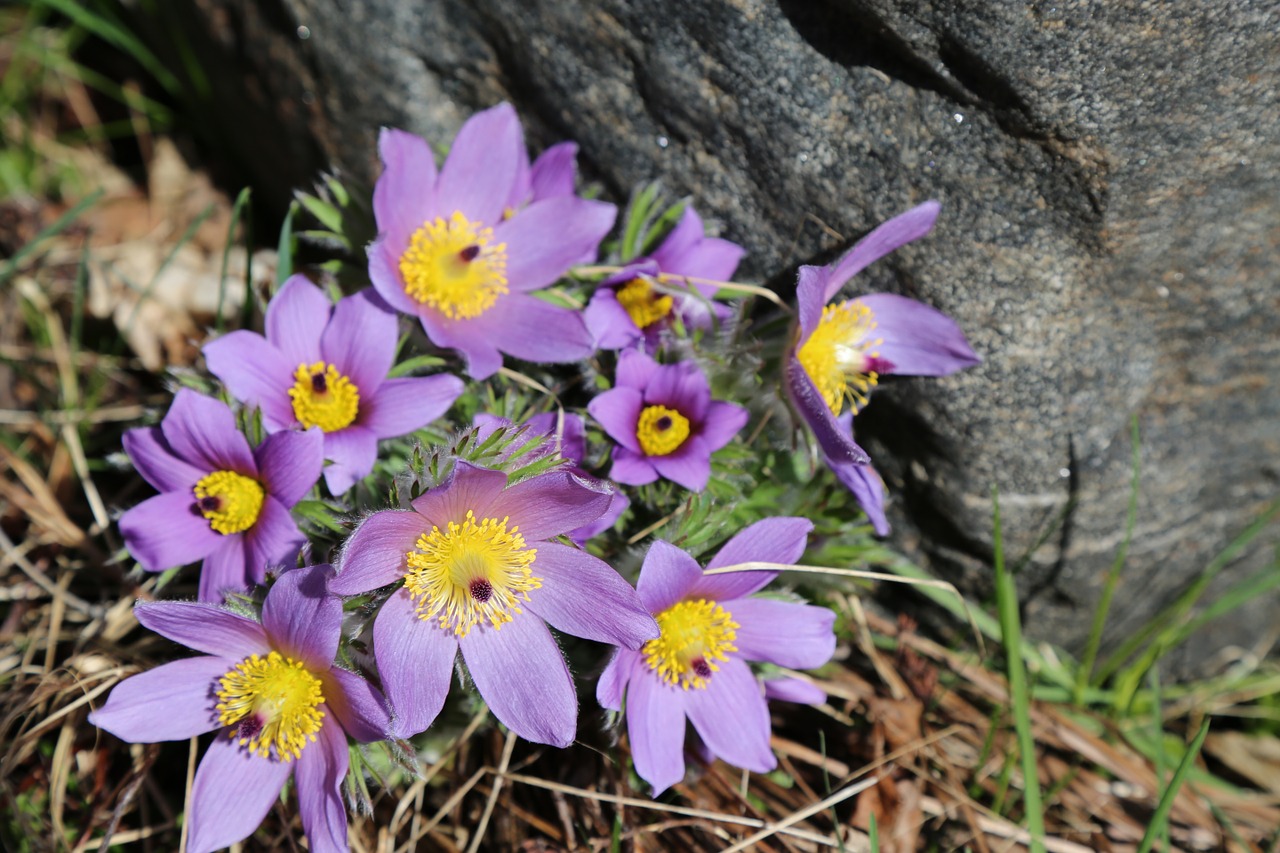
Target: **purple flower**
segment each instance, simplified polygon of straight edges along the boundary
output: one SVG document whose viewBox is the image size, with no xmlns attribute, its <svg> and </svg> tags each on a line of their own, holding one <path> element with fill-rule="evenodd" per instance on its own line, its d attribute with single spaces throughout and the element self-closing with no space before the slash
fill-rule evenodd
<svg viewBox="0 0 1280 853">
<path fill-rule="evenodd" d="M 432 343 L 461 352 L 473 377 L 483 380 L 502 367 L 501 351 L 531 362 L 566 362 L 586 358 L 592 350 L 591 339 L 579 315 L 530 295 L 556 281 L 574 264 L 593 254 L 617 215 L 614 206 L 561 193 L 565 186 L 563 148 L 529 179 L 531 203 L 513 210 L 524 195 L 520 166 L 527 161 L 520 124 L 511 105 L 503 104 L 473 116 L 460 130 L 438 175 L 428 143 L 415 135 L 384 129 L 378 142 L 384 170 L 375 187 L 374 210 L 380 236 L 369 248 L 370 278 L 380 294 L 393 308 L 418 317 Z"/>
<path fill-rule="evenodd" d="M 444 414 L 463 390 L 462 380 L 450 375 L 387 379 L 397 349 L 397 320 L 370 288 L 332 304 L 326 295 L 302 275 L 292 276 L 272 299 L 266 313 L 266 337 L 244 330 L 232 332 L 203 347 L 209 370 L 221 379 L 237 399 L 261 409 L 265 431 L 272 433 L 297 427 L 322 429 L 325 457 L 333 462 L 323 470 L 330 493 L 341 494 L 373 470 L 379 439 L 396 437 L 422 427 Z"/>
<path fill-rule="evenodd" d="M 844 285 L 862 269 L 897 248 L 929 233 L 941 206 L 931 200 L 878 226 L 840 259 L 827 267 L 801 266 L 797 286 L 799 336 L 787 358 L 785 369 L 787 390 L 796 407 L 814 433 L 825 458 L 840 480 L 856 494 L 880 534 L 889 531 L 882 512 L 883 490 L 877 475 L 864 469 L 870 460 L 853 439 L 852 421 L 839 418 L 847 400 L 851 414 L 863 406 L 880 376 L 890 374 L 942 376 L 981 362 L 954 321 L 930 306 L 893 294 L 872 294 L 828 305 Z"/>
<path fill-rule="evenodd" d="M 748 420 L 748 411 L 736 404 L 712 400 L 708 381 L 698 365 L 692 361 L 663 366 L 641 351 L 629 350 L 620 354 L 615 387 L 592 400 L 587 409 L 616 443 L 610 477 L 623 484 L 641 485 L 653 482 L 661 476 L 691 490 L 702 491 L 710 476 L 710 454 L 726 445 Z"/>
<path fill-rule="evenodd" d="M 522 441 L 511 445 L 509 453 L 518 451 L 534 438 L 545 437 L 553 440 L 543 442 L 541 447 L 521 455 L 526 464 L 546 455 L 553 449 L 558 449 L 560 455 L 572 465 L 571 473 L 581 477 L 592 476 L 581 467 L 585 454 L 585 431 L 582 416 L 566 412 L 561 420 L 555 411 L 529 417 L 521 426 L 526 430 L 521 435 Z M 568 537 L 581 548 L 590 539 L 611 528 L 630 505 L 629 497 L 616 490 L 608 509 L 595 521 L 569 532 Z M 481 443 L 501 427 L 517 426 L 508 419 L 480 412 L 474 419 L 477 430 L 477 441 Z"/>
<path fill-rule="evenodd" d="M 234 416 L 225 403 L 182 388 L 159 427 L 131 429 L 124 436 L 124 447 L 140 474 L 162 493 L 125 512 L 118 523 L 130 552 L 147 571 L 160 571 L 203 559 L 198 597 L 203 601 L 221 602 L 223 590 L 243 591 L 264 579 L 267 566 L 291 562 L 305 539 L 288 511 L 316 484 L 323 462 L 323 439 L 319 429 L 270 435 L 256 451 L 237 429 Z"/>
<path fill-rule="evenodd" d="M 596 483 L 563 471 L 547 473 L 507 487 L 507 475 L 458 461 L 446 482 L 414 499 L 411 511 L 382 510 L 365 519 L 345 544 L 333 592 L 358 594 L 403 581 L 377 613 L 373 627 L 375 660 L 394 713 L 393 733 L 404 738 L 427 729 L 439 712 L 447 694 L 459 648 L 477 688 L 499 721 L 524 739 L 563 747 L 574 741 L 578 703 L 572 677 L 548 625 L 575 636 L 635 649 L 659 632 L 633 589 L 599 558 L 551 540 L 600 516 L 612 497 Z"/>
<path fill-rule="evenodd" d="M 768 772 L 777 765 L 769 746 L 770 722 L 763 687 L 746 662 L 766 662 L 790 668 L 812 668 L 826 663 L 835 651 L 834 614 L 830 609 L 766 598 L 749 598 L 777 576 L 777 572 L 747 572 L 705 576 L 692 556 L 660 540 L 649 548 L 638 582 L 639 597 L 655 616 L 663 635 L 635 651 L 619 649 L 597 682 L 597 699 L 605 709 L 622 710 L 625 691 L 627 728 L 636 772 L 653 786 L 655 796 L 683 778 L 686 716 L 704 747 L 729 763 L 756 772 Z M 730 539 L 707 566 L 709 570 L 753 561 L 792 564 L 801 557 L 812 525 L 807 519 L 783 517 L 758 521 Z M 814 702 L 816 688 L 807 691 L 789 681 L 772 687 L 779 697 Z"/>
<path fill-rule="evenodd" d="M 649 352 L 657 348 L 660 333 L 677 317 L 686 328 L 707 328 L 717 307 L 710 303 L 718 288 L 708 281 L 727 281 L 733 274 L 745 250 L 740 246 L 724 239 L 706 237 L 702 221 L 690 206 L 677 225 L 650 257 L 636 259 L 619 272 L 601 282 L 584 312 L 584 317 L 598 347 L 604 349 L 625 349 L 643 340 Z M 681 276 L 692 277 L 693 281 L 682 281 Z"/>
<path fill-rule="evenodd" d="M 263 605 L 261 623 L 211 604 L 191 602 L 138 603 L 134 611 L 141 624 L 204 655 L 171 662 L 117 684 L 104 706 L 90 715 L 90 722 L 131 743 L 181 740 L 218 730 L 195 775 L 190 813 L 190 851 L 201 853 L 223 848 L 249 836 L 268 813 L 290 775 L 294 776 L 302 821 L 312 851 L 347 851 L 347 815 L 340 789 L 349 765 L 347 734 L 362 743 L 382 739 L 390 723 L 381 694 L 359 675 L 334 666 L 342 623 L 342 601 L 325 590 L 331 567 L 318 566 L 284 572 L 269 591 Z"/>
</svg>

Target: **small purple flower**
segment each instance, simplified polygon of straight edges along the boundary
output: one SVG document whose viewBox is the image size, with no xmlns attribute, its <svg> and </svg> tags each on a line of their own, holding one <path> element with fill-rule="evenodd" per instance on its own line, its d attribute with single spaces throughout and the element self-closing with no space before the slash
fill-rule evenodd
<svg viewBox="0 0 1280 853">
<path fill-rule="evenodd" d="M 394 713 L 393 733 L 404 738 L 425 730 L 438 714 L 446 697 L 459 649 L 477 689 L 499 721 L 524 739 L 565 747 L 576 734 L 577 700 L 572 677 L 547 624 L 567 634 L 635 649 L 659 633 L 633 589 L 602 560 L 552 539 L 600 517 L 612 497 L 597 481 L 586 481 L 565 471 L 550 472 L 507 487 L 507 475 L 458 461 L 446 482 L 414 499 L 411 511 L 382 510 L 365 519 L 344 546 L 338 576 L 330 587 L 339 594 L 358 594 L 403 581 L 378 612 L 373 623 L 374 657 Z"/>
<path fill-rule="evenodd" d="M 834 613 L 826 608 L 751 596 L 776 577 L 777 571 L 746 572 L 705 576 L 692 556 L 661 540 L 650 546 L 638 582 L 639 597 L 655 616 L 663 635 L 635 651 L 619 649 L 597 682 L 597 699 L 604 708 L 621 711 L 625 692 L 627 728 L 636 772 L 653 787 L 655 796 L 684 778 L 685 717 L 690 720 L 699 739 L 711 754 L 754 772 L 768 772 L 777 765 L 770 747 L 770 722 L 765 697 L 769 682 L 763 686 L 746 662 L 758 661 L 801 670 L 826 664 L 835 650 Z M 707 566 L 710 570 L 753 561 L 792 564 L 801 557 L 812 525 L 807 519 L 782 517 L 758 521 L 730 539 Z M 776 697 L 807 702 L 822 700 L 817 688 L 804 689 L 796 679 L 772 686 Z"/>
<path fill-rule="evenodd" d="M 221 379 L 237 399 L 261 409 L 266 432 L 318 426 L 324 433 L 324 454 L 332 463 L 323 470 L 330 493 L 341 494 L 371 472 L 377 456 L 377 440 L 399 436 L 422 427 L 444 414 L 463 390 L 462 380 L 450 375 L 387 379 L 397 349 L 397 320 L 370 288 L 340 300 L 335 307 L 321 290 L 303 276 L 295 274 L 285 284 L 267 306 L 266 337 L 244 330 L 232 332 L 203 347 L 209 370 Z"/>
<path fill-rule="evenodd" d="M 342 601 L 325 590 L 331 567 L 317 566 L 284 572 L 269 591 L 263 605 L 261 623 L 211 604 L 191 602 L 139 602 L 134 612 L 142 625 L 204 655 L 170 662 L 117 684 L 104 706 L 90 715 L 90 722 L 128 742 L 143 743 L 183 740 L 211 731 L 219 731 L 196 772 L 191 803 L 189 851 L 203 853 L 225 847 L 250 836 L 268 813 L 290 775 L 294 776 L 302 821 L 312 851 L 347 851 L 347 818 L 341 788 L 349 763 L 347 735 L 362 743 L 384 738 L 390 721 L 382 695 L 360 675 L 334 666 L 342 624 Z"/>
<path fill-rule="evenodd" d="M 292 561 L 305 538 L 288 512 L 317 482 L 323 462 L 323 439 L 319 429 L 270 435 L 255 451 L 237 429 L 233 413 L 224 403 L 182 388 L 159 427 L 131 429 L 124 434 L 124 447 L 140 474 L 161 493 L 125 512 L 118 523 L 130 552 L 147 571 L 161 571 L 203 559 L 199 596 L 202 601 L 221 602 L 223 590 L 243 591 L 264 580 L 267 567 Z"/>
<path fill-rule="evenodd" d="M 552 439 L 522 457 L 527 463 L 546 455 L 553 449 L 557 449 L 562 457 L 574 466 L 569 470 L 577 476 L 588 477 L 592 476 L 581 467 L 586 451 L 584 422 L 580 415 L 566 412 L 561 420 L 555 411 L 529 417 L 521 426 L 526 430 L 521 436 L 525 440 L 511 446 L 512 453 L 523 447 L 532 439 L 542 437 Z M 590 539 L 611 528 L 630 505 L 629 497 L 616 490 L 609 507 L 597 520 L 569 532 L 568 537 L 581 548 Z M 499 428 L 517 426 L 510 420 L 481 412 L 473 418 L 477 429 L 477 441 L 482 442 Z"/>
<path fill-rule="evenodd" d="M 883 489 L 876 474 L 862 470 L 870 459 L 853 440 L 852 421 L 839 419 L 847 400 L 851 414 L 865 405 L 880 376 L 891 374 L 942 376 L 981 362 L 954 321 L 932 307 L 895 294 L 872 294 L 833 304 L 828 304 L 855 274 L 893 250 L 930 233 L 941 205 L 931 200 L 878 226 L 840 259 L 827 267 L 801 266 L 797 286 L 799 334 L 785 365 L 787 390 L 796 407 L 815 434 L 824 456 L 841 481 L 853 491 L 881 534 L 888 532 L 882 509 Z"/>
<path fill-rule="evenodd" d="M 545 168 L 528 177 L 530 204 L 515 208 L 526 195 L 520 169 L 527 160 L 520 124 L 513 108 L 505 103 L 475 115 L 462 126 L 438 175 L 430 147 L 421 138 L 398 130 L 383 130 L 378 143 L 384 170 L 375 187 L 374 210 L 380 237 L 369 247 L 370 279 L 390 306 L 419 318 L 428 337 L 438 346 L 458 350 L 467 361 L 469 375 L 484 380 L 502 367 L 502 352 L 531 362 L 567 362 L 586 358 L 592 350 L 590 336 L 578 314 L 530 295 L 558 280 L 573 265 L 594 254 L 617 214 L 614 206 L 564 193 L 564 149 L 549 159 Z"/>
<path fill-rule="evenodd" d="M 661 476 L 693 491 L 702 491 L 710 476 L 710 455 L 726 445 L 746 423 L 750 413 L 740 405 L 712 400 L 708 381 L 696 363 L 690 361 L 663 366 L 641 351 L 627 350 L 619 356 L 615 387 L 592 400 L 587 409 L 616 443 L 610 477 L 621 483 L 638 486 L 653 482 Z"/>
<path fill-rule="evenodd" d="M 712 312 L 718 309 L 711 301 L 718 288 L 708 281 L 724 281 L 731 278 L 745 250 L 740 246 L 724 239 L 706 237 L 702 221 L 690 206 L 677 225 L 650 257 L 636 259 L 619 272 L 600 282 L 584 312 L 584 317 L 598 347 L 604 349 L 625 349 L 643 340 L 648 351 L 656 350 L 660 334 L 677 317 L 686 328 L 706 328 L 711 324 Z M 683 275 L 695 280 L 686 282 Z"/>
</svg>

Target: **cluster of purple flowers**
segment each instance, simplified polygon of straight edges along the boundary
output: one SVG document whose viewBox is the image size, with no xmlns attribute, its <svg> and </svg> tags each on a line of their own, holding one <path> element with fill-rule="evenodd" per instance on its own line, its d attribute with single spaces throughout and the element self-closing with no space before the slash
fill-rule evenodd
<svg viewBox="0 0 1280 853">
<path fill-rule="evenodd" d="M 149 572 L 202 561 L 197 602 L 144 602 L 134 610 L 141 624 L 202 654 L 126 679 L 91 720 L 127 741 L 155 742 L 217 732 L 194 780 L 190 849 L 209 851 L 245 838 L 258 825 L 292 773 L 311 850 L 347 849 L 343 781 L 349 766 L 348 743 L 408 738 L 429 729 L 445 705 L 460 657 L 471 682 L 500 723 L 527 740 L 564 747 L 576 739 L 578 700 L 574 680 L 552 630 L 616 647 L 596 687 L 600 706 L 624 711 L 635 770 L 658 794 L 683 779 L 685 747 L 759 773 L 774 769 L 767 698 L 817 703 L 825 697 L 810 681 L 768 677 L 752 663 L 804 669 L 822 666 L 835 651 L 834 614 L 826 608 L 757 595 L 778 571 L 704 572 L 691 555 L 661 540 L 650 545 L 635 587 L 583 545 L 623 520 L 632 500 L 614 483 L 638 488 L 662 479 L 695 493 L 709 486 L 713 455 L 741 434 L 751 415 L 744 405 L 715 398 L 700 362 L 674 356 L 692 329 L 711 334 L 730 312 L 714 298 L 744 256 L 742 246 L 709 236 L 691 207 L 649 255 L 625 259 L 598 283 L 584 311 L 576 311 L 538 295 L 578 266 L 594 262 L 615 221 L 615 207 L 576 193 L 576 146 L 557 144 L 531 164 L 515 112 L 505 103 L 467 121 L 439 169 L 425 139 L 385 129 L 378 142 L 384 170 L 372 198 L 379 236 L 369 248 L 369 289 L 338 299 L 300 274 L 287 280 L 266 307 L 265 334 L 236 330 L 205 345 L 206 365 L 240 407 L 182 389 L 159 426 L 130 430 L 123 443 L 138 472 L 161 493 L 124 512 L 119 525 L 132 556 Z M 786 392 L 834 473 L 857 497 L 878 532 L 886 532 L 882 484 L 852 435 L 852 419 L 882 375 L 942 375 L 978 362 L 955 323 L 931 307 L 888 293 L 832 302 L 845 283 L 869 263 L 931 230 L 939 205 L 930 201 L 878 227 L 832 266 L 799 268 L 797 329 L 782 367 Z M 431 344 L 458 353 L 473 381 L 496 375 L 506 355 L 537 364 L 579 362 L 615 350 L 610 386 L 585 407 L 609 441 L 608 480 L 599 478 L 581 414 L 551 411 L 517 423 L 482 412 L 468 433 L 476 444 L 500 448 L 484 465 L 457 452 L 410 502 L 369 512 L 351 491 L 376 469 L 381 441 L 410 435 L 445 416 L 467 387 L 454 375 L 398 376 L 395 365 L 402 338 L 399 314 L 415 317 Z M 770 518 L 738 531 L 710 561 L 708 571 L 749 563 L 796 564 L 813 526 L 804 518 Z M 321 479 L 333 500 L 344 497 L 361 519 L 328 564 L 319 564 L 290 510 L 318 491 Z M 368 622 L 343 622 L 344 600 L 361 595 Z M 356 637 L 372 655 L 339 654 Z"/>
</svg>

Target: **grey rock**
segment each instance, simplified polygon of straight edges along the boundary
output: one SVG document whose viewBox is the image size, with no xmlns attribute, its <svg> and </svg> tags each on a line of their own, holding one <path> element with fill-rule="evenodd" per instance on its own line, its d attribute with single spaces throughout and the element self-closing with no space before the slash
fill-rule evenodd
<svg viewBox="0 0 1280 853">
<path fill-rule="evenodd" d="M 999 487 L 1009 554 L 1020 555 L 1062 516 L 1066 519 L 1032 554 L 1021 581 L 1028 632 L 1078 649 L 1124 528 L 1130 473 L 1129 419 L 1141 421 L 1142 480 L 1137 525 L 1108 640 L 1123 639 L 1167 603 L 1276 496 L 1280 477 L 1280 169 L 1280 6 L 1219 0 L 908 2 L 901 0 L 358 0 L 201 0 L 189 37 L 209 63 L 238 62 L 241 75 L 214 75 L 214 118 L 263 184 L 284 193 L 330 164 L 370 181 L 376 174 L 375 128 L 393 124 L 445 141 L 472 111 L 503 99 L 516 103 L 534 148 L 568 137 L 581 143 L 583 168 L 619 199 L 637 182 L 659 176 L 750 250 L 745 275 L 782 282 L 798 263 L 827 257 L 882 220 L 930 197 L 943 201 L 943 215 L 933 235 L 873 267 L 854 286 L 914 295 L 955 316 L 985 359 L 982 367 L 947 379 L 894 382 L 859 419 L 859 430 L 890 483 L 897 543 L 970 591 L 986 589 L 991 555 L 991 485 Z M 1250 648 L 1273 636 L 1275 597 L 1208 627 L 1182 663 L 1191 666 L 1231 643 Z M 1216 591 L 1261 567 L 1279 537 L 1274 526 L 1220 576 Z"/>
</svg>

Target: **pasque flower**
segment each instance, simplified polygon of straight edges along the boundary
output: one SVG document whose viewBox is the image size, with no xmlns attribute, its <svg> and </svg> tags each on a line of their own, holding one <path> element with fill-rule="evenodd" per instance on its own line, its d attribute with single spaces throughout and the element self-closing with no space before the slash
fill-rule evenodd
<svg viewBox="0 0 1280 853">
<path fill-rule="evenodd" d="M 432 343 L 461 352 L 471 376 L 483 380 L 501 368 L 503 352 L 532 362 L 568 362 L 588 357 L 593 347 L 580 315 L 530 295 L 560 278 L 573 265 L 592 255 L 615 221 L 615 207 L 564 193 L 563 152 L 537 173 L 538 184 L 530 173 L 527 192 L 520 173 L 527 160 L 520 124 L 511 105 L 502 104 L 473 116 L 462 126 L 438 174 L 430 148 L 422 138 L 397 130 L 383 130 L 378 143 L 384 170 L 375 187 L 374 211 L 380 236 L 369 248 L 370 278 L 380 294 L 393 308 L 418 317 Z"/>
<path fill-rule="evenodd" d="M 605 349 L 623 349 L 643 340 L 649 352 L 656 349 L 661 331 L 669 327 L 677 317 L 686 328 L 704 328 L 709 325 L 716 307 L 711 301 L 718 287 L 707 282 L 729 280 L 746 250 L 727 240 L 705 236 L 703 223 L 691 206 L 686 209 L 677 225 L 649 257 L 639 258 L 600 283 L 583 314 L 598 347 Z M 686 285 L 681 276 L 692 278 Z"/>
<path fill-rule="evenodd" d="M 891 374 L 942 376 L 981 362 L 954 321 L 930 306 L 895 294 L 871 294 L 839 302 L 831 302 L 843 286 L 862 269 L 901 246 L 926 235 L 932 228 L 941 205 L 931 200 L 878 226 L 835 263 L 824 267 L 802 266 L 799 271 L 797 293 L 799 333 L 785 363 L 786 383 L 792 402 L 813 431 L 825 458 L 839 479 L 855 493 L 880 533 L 888 532 L 882 509 L 883 490 L 877 475 L 867 468 L 870 459 L 853 439 L 851 416 L 866 403 L 880 376 Z M 849 419 L 839 418 L 848 406 Z"/>
<path fill-rule="evenodd" d="M 627 728 L 636 772 L 653 787 L 655 796 L 683 778 L 686 716 L 706 750 L 732 764 L 756 772 L 769 772 L 777 763 L 769 745 L 770 723 L 764 688 L 747 661 L 766 662 L 791 668 L 811 668 L 824 664 L 835 651 L 834 613 L 825 608 L 768 598 L 750 597 L 778 575 L 769 571 L 705 575 L 691 555 L 661 540 L 650 547 L 636 587 L 642 601 L 655 616 L 662 635 L 637 651 L 619 649 L 599 679 L 596 698 L 605 709 L 622 710 L 624 693 Z M 730 539 L 707 565 L 710 570 L 753 561 L 790 564 L 799 559 L 813 525 L 807 519 L 781 517 L 756 522 Z M 822 701 L 816 689 L 793 678 L 773 683 L 775 697 L 804 702 Z"/>
<path fill-rule="evenodd" d="M 303 276 L 295 275 L 286 282 L 267 307 L 265 337 L 246 330 L 231 332 L 203 347 L 209 370 L 220 378 L 237 399 L 261 409 L 265 429 L 270 433 L 297 427 L 317 427 L 324 432 L 324 456 L 332 462 L 323 471 L 330 492 L 339 495 L 371 472 L 376 458 L 378 440 L 402 435 L 422 427 L 444 414 L 465 387 L 457 377 L 445 375 L 388 379 L 387 374 L 394 362 L 398 337 L 396 317 L 370 289 L 342 299 L 335 306 L 323 292 Z"/>
<path fill-rule="evenodd" d="M 236 426 L 235 417 L 225 403 L 182 388 L 159 426 L 128 430 L 122 442 L 138 472 L 160 492 L 123 514 L 118 523 L 130 552 L 147 571 L 160 571 L 203 559 L 199 590 L 201 600 L 220 602 L 224 591 L 242 591 L 263 580 L 268 566 L 291 562 L 305 538 L 288 512 L 317 482 L 323 462 L 323 437 L 318 429 L 280 433 L 268 437 L 255 451 Z"/>
<path fill-rule="evenodd" d="M 518 425 L 508 419 L 484 413 L 477 414 L 474 420 L 477 430 L 477 441 L 481 443 L 501 427 L 520 429 L 520 441 L 513 443 L 508 452 L 513 455 L 533 439 L 544 438 L 542 446 L 520 456 L 527 463 L 556 450 L 572 465 L 571 472 L 586 478 L 591 476 L 581 467 L 586 454 L 585 428 L 583 417 L 567 411 L 562 417 L 556 412 L 548 412 L 533 416 Z M 620 491 L 615 491 L 608 509 L 596 520 L 566 534 L 581 547 L 588 540 L 613 527 L 630 504 L 629 498 Z"/>
<path fill-rule="evenodd" d="M 702 491 L 710 476 L 710 454 L 726 445 L 747 422 L 748 411 L 736 404 L 712 400 L 708 381 L 696 362 L 661 365 L 645 353 L 628 349 L 619 357 L 614 388 L 594 398 L 587 409 L 616 443 L 610 477 L 628 485 L 644 485 L 662 477 L 694 491 Z"/>
<path fill-rule="evenodd" d="M 456 657 L 460 649 L 474 684 L 499 721 L 524 739 L 563 747 L 574 741 L 578 705 L 573 680 L 547 624 L 567 634 L 635 649 L 659 632 L 633 589 L 604 562 L 580 550 L 551 540 L 599 517 L 609 505 L 611 489 L 565 471 L 554 471 L 508 486 L 506 474 L 458 461 L 445 482 L 415 498 L 409 511 L 384 510 L 367 517 L 346 542 L 332 589 L 341 594 L 362 593 L 403 581 L 376 613 L 373 626 L 374 657 L 394 714 L 393 733 L 406 737 L 425 730 L 439 713 L 450 685 Z"/>
<path fill-rule="evenodd" d="M 210 731 L 217 732 L 195 775 L 189 819 L 189 851 L 203 853 L 226 847 L 250 835 L 272 807 L 289 777 L 293 775 L 303 825 L 312 851 L 347 851 L 347 815 L 340 789 L 349 766 L 348 735 L 362 743 L 384 738 L 390 721 L 382 695 L 360 675 L 334 666 L 342 624 L 342 601 L 325 590 L 332 571 L 327 565 L 285 571 L 269 590 L 262 607 L 261 623 L 212 604 L 192 602 L 138 603 L 134 613 L 145 627 L 204 654 L 172 662 L 127 679 L 116 686 L 103 707 L 90 715 L 90 722 L 129 742 L 142 743 L 182 740 Z"/>
</svg>

